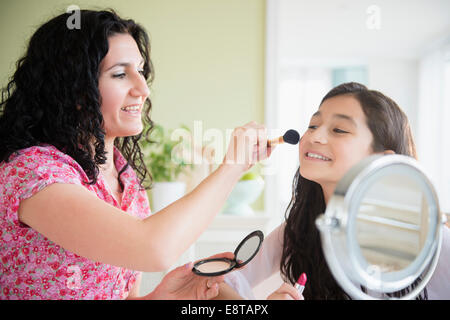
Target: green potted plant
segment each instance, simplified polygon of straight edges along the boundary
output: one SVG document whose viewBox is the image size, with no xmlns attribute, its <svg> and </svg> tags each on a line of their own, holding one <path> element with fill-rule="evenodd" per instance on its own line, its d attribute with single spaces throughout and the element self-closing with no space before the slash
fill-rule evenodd
<svg viewBox="0 0 450 320">
<path fill-rule="evenodd" d="M 150 195 L 153 212 L 156 212 L 182 197 L 185 193 L 186 187 L 186 183 L 177 180 L 180 174 L 184 173 L 193 166 L 189 159 L 185 159 L 184 155 L 183 148 L 189 148 L 190 141 L 181 138 L 177 139 L 172 139 L 172 134 L 174 130 L 165 130 L 160 124 L 155 124 L 149 136 L 150 142 L 142 141 L 143 152 L 145 156 L 145 162 L 153 178 L 153 182 Z M 183 125 L 180 130 L 185 130 L 190 136 L 190 129 Z"/>
</svg>

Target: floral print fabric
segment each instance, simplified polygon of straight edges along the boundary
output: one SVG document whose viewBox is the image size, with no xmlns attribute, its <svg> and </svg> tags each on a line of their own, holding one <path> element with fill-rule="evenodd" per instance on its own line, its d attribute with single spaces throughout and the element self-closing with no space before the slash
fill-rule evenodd
<svg viewBox="0 0 450 320">
<path fill-rule="evenodd" d="M 142 219 L 150 215 L 150 210 L 146 191 L 139 188 L 139 182 L 132 168 L 129 167 L 119 176 L 124 186 L 121 206 L 110 193 L 105 181 L 99 173 L 97 184 L 91 185 L 87 184 L 89 179 L 79 164 L 70 157 L 51 145 L 40 145 L 21 150 L 11 155 L 8 162 L 0 162 L 0 299 L 122 299 L 126 298 L 140 272 L 92 261 L 64 249 L 33 229 L 20 222 L 17 213 L 20 201 L 30 197 L 52 183 L 78 184 L 85 187 L 99 198 L 131 215 Z M 114 152 L 114 161 L 118 172 L 127 162 L 115 147 Z"/>
</svg>

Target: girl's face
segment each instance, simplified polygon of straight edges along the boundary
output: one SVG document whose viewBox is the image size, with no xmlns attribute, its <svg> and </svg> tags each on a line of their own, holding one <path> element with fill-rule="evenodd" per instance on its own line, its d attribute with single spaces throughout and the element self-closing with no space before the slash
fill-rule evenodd
<svg viewBox="0 0 450 320">
<path fill-rule="evenodd" d="M 108 53 L 101 62 L 99 80 L 99 90 L 101 97 L 101 110 L 104 120 L 104 127 L 106 134 L 106 139 L 110 138 L 138 135 L 143 129 L 141 114 L 144 103 L 149 94 L 149 89 L 142 73 L 144 62 L 137 45 L 134 39 L 128 34 L 117 34 L 108 38 L 109 48 Z"/>
<path fill-rule="evenodd" d="M 347 95 L 341 95 L 327 99 L 323 102 L 319 109 L 312 117 L 308 128 L 302 137 L 299 146 L 300 174 L 305 178 L 319 183 L 323 187 L 326 185 L 335 185 L 351 167 L 367 156 L 373 153 L 371 145 L 372 145 L 373 136 L 366 123 L 366 118 L 361 106 L 357 100 L 351 96 Z"/>
</svg>

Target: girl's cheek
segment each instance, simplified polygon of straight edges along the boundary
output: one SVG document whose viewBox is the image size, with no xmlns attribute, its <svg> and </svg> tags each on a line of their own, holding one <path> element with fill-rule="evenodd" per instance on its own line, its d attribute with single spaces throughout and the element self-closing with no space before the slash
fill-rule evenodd
<svg viewBox="0 0 450 320">
<path fill-rule="evenodd" d="M 307 135 L 306 133 L 300 137 L 299 144 L 299 149 L 302 150 L 303 150 L 304 147 L 303 147 L 307 139 Z"/>
<path fill-rule="evenodd" d="M 303 140 L 300 140 L 299 147 L 298 146 L 299 154 L 299 159 L 301 159 L 301 157 L 304 147 L 302 141 Z"/>
</svg>

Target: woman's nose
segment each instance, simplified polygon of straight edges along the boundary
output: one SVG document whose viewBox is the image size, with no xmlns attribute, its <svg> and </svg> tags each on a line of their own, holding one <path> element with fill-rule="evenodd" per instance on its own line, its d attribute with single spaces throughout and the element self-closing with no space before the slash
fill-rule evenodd
<svg viewBox="0 0 450 320">
<path fill-rule="evenodd" d="M 134 81 L 130 93 L 133 96 L 137 96 L 137 97 L 141 96 L 144 97 L 144 100 L 149 96 L 150 92 L 148 85 L 144 77 L 143 77 L 139 75 Z"/>
</svg>

